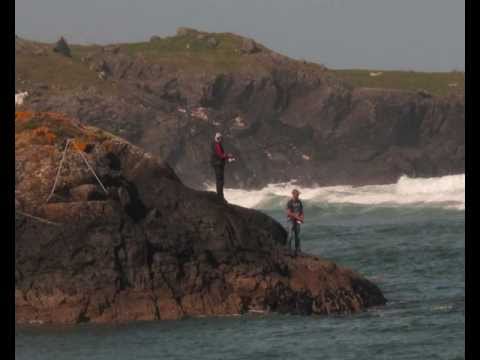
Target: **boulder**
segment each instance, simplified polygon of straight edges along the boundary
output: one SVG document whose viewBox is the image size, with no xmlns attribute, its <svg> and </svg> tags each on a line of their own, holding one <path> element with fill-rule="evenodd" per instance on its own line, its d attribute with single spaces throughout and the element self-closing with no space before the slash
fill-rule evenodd
<svg viewBox="0 0 480 360">
<path fill-rule="evenodd" d="M 208 46 L 211 48 L 215 48 L 219 45 L 219 41 L 214 37 L 209 37 L 207 41 Z"/>
<path fill-rule="evenodd" d="M 71 51 L 66 40 L 62 37 L 56 42 L 56 43 L 54 47 L 53 46 L 53 51 L 65 56 L 70 57 L 71 57 Z"/>
<path fill-rule="evenodd" d="M 419 89 L 417 92 L 418 95 L 423 98 L 431 98 L 432 96 L 432 94 L 431 94 L 427 91 L 423 89 Z"/>
<path fill-rule="evenodd" d="M 187 27 L 179 27 L 178 29 L 177 27 L 176 35 L 179 36 L 183 36 L 197 33 L 199 32 L 195 29 Z"/>
<path fill-rule="evenodd" d="M 120 46 L 113 45 L 115 46 L 108 46 L 103 48 L 103 49 L 106 53 L 117 54 L 120 52 Z"/>
<path fill-rule="evenodd" d="M 252 54 L 261 51 L 260 47 L 258 46 L 256 42 L 252 39 L 250 39 L 246 38 L 242 40 L 242 45 L 241 43 L 240 51 L 245 54 Z"/>
</svg>

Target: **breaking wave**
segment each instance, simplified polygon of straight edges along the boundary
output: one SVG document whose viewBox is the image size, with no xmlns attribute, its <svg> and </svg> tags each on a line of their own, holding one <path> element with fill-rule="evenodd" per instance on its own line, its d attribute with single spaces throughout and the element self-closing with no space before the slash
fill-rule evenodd
<svg viewBox="0 0 480 360">
<path fill-rule="evenodd" d="M 225 189 L 225 197 L 231 203 L 250 208 L 270 208 L 277 203 L 284 202 L 290 195 L 291 190 L 296 186 L 301 192 L 301 198 L 306 202 L 312 204 L 320 203 L 393 206 L 419 206 L 436 207 L 461 210 L 465 210 L 465 174 L 430 178 L 410 178 L 403 175 L 396 184 L 359 186 L 340 186 L 305 188 L 299 187 L 292 182 L 275 184 L 271 184 L 260 190 L 249 191 L 238 189 Z"/>
</svg>

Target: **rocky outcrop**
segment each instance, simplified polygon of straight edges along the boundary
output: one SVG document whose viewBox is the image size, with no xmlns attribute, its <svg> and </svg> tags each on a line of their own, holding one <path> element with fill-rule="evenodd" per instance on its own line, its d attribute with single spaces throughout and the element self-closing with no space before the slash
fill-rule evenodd
<svg viewBox="0 0 480 360">
<path fill-rule="evenodd" d="M 15 298 L 17 323 L 68 323 L 166 319 L 178 319 L 186 316 L 229 315 L 251 312 L 275 312 L 299 314 L 349 313 L 385 303 L 385 299 L 377 287 L 351 270 L 339 267 L 332 262 L 308 255 L 293 258 L 284 250 L 286 232 L 277 222 L 260 212 L 222 203 L 211 193 L 193 190 L 183 185 L 169 166 L 122 139 L 54 113 L 33 113 L 17 112 L 15 121 L 16 141 L 16 165 Z M 69 143 L 55 187 L 54 196 L 50 196 L 68 138 Z"/>
<path fill-rule="evenodd" d="M 422 91 L 415 92 L 351 87 L 334 76 L 332 72 L 318 65 L 290 59 L 274 52 L 251 40 L 233 36 L 202 33 L 193 29 L 179 28 L 177 37 L 157 41 L 143 52 L 134 52 L 126 45 L 118 45 L 116 53 L 97 47 L 91 50 L 83 63 L 104 79 L 103 90 L 98 85 L 64 92 L 42 90 L 32 84 L 19 90 L 31 93 L 25 106 L 40 111 L 61 111 L 119 135 L 165 160 L 188 186 L 200 189 L 215 178 L 208 164 L 209 145 L 215 132 L 223 132 L 228 151 L 237 154 L 238 161 L 226 173 L 227 187 L 258 188 L 270 183 L 288 181 L 294 178 L 302 185 L 375 184 L 395 182 L 400 176 L 423 177 L 439 176 L 464 172 L 465 164 L 464 138 L 465 118 L 464 97 L 455 95 L 444 97 L 433 96 Z M 167 61 L 163 55 L 171 45 L 177 61 Z M 216 61 L 213 70 L 195 65 Z M 194 44 L 197 51 L 191 52 L 185 49 L 185 43 Z M 216 44 L 212 49 L 209 39 L 214 39 Z"/>
<path fill-rule="evenodd" d="M 253 39 L 244 39 L 240 48 L 240 51 L 243 53 L 248 54 L 252 54 L 260 51 L 260 49 L 257 44 Z"/>
<path fill-rule="evenodd" d="M 71 57 L 71 51 L 66 41 L 62 36 L 56 43 L 53 49 L 53 51 L 68 57 Z"/>
</svg>

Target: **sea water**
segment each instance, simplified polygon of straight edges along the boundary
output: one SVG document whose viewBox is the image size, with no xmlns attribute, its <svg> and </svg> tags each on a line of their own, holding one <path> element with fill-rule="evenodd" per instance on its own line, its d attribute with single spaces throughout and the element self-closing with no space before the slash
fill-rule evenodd
<svg viewBox="0 0 480 360">
<path fill-rule="evenodd" d="M 300 188 L 305 210 L 305 222 L 301 230 L 302 250 L 316 254 L 358 271 L 380 287 L 388 301 L 387 305 L 349 316 L 308 316 L 248 314 L 234 317 L 189 319 L 177 321 L 139 322 L 121 325 L 100 325 L 16 327 L 16 359 L 51 359 L 55 360 L 94 359 L 116 360 L 129 359 L 246 359 L 250 360 L 265 359 L 463 359 L 465 330 L 465 255 L 464 251 L 465 195 L 464 174 L 438 178 L 424 179 L 401 178 L 396 184 L 358 187 L 340 186 L 317 188 Z M 226 199 L 233 203 L 259 209 L 285 224 L 284 207 L 294 183 L 271 185 L 261 191 L 225 190 Z"/>
</svg>

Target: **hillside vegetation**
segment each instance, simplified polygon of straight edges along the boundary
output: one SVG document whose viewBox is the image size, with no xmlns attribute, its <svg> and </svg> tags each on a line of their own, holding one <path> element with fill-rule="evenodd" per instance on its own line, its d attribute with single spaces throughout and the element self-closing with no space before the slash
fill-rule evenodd
<svg viewBox="0 0 480 360">
<path fill-rule="evenodd" d="M 425 72 L 403 71 L 362 70 L 356 69 L 349 69 L 347 70 L 333 70 L 336 76 L 356 87 L 382 88 L 387 89 L 394 89 L 412 91 L 424 90 L 434 95 L 443 96 L 451 94 L 464 95 L 465 73 L 456 71 L 448 72 Z"/>
<path fill-rule="evenodd" d="M 150 41 L 114 44 L 103 47 L 99 45 L 70 45 L 72 57 L 66 57 L 52 51 L 53 45 L 24 40 L 17 37 L 16 44 L 16 87 L 20 88 L 27 83 L 40 83 L 49 87 L 50 91 L 93 87 L 110 93 L 115 91 L 115 84 L 109 81 L 102 81 L 84 60 L 93 53 L 103 49 L 114 48 L 134 58 L 140 56 L 150 63 L 185 73 L 227 73 L 241 71 L 252 72 L 260 76 L 275 68 L 275 64 L 267 54 L 281 60 L 282 65 L 303 69 L 323 71 L 324 67 L 318 64 L 288 58 L 274 52 L 260 44 L 232 33 L 209 33 L 181 27 L 174 36 L 164 37 L 153 36 Z M 462 95 L 464 91 L 465 73 L 461 72 L 429 73 L 425 72 L 368 70 L 353 69 L 341 70 L 331 69 L 330 73 L 354 87 L 362 87 L 392 89 L 411 91 L 423 90 L 433 95 L 442 96 L 452 94 Z"/>
</svg>

